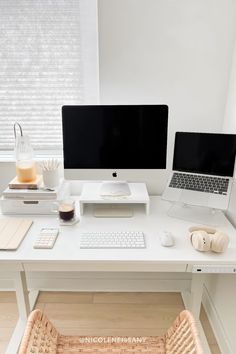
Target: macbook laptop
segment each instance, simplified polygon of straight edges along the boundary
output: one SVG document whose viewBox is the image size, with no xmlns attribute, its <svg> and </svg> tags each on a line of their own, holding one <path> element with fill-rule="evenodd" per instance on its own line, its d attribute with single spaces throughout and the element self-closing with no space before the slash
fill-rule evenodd
<svg viewBox="0 0 236 354">
<path fill-rule="evenodd" d="M 199 206 L 203 206 L 212 208 L 225 210 L 228 206 L 230 194 L 232 186 L 232 178 L 234 173 L 234 169 L 236 149 L 236 135 L 232 134 L 198 133 L 180 132 L 176 132 L 175 140 L 173 164 L 173 170 L 169 180 L 162 196 L 163 199 L 173 201 Z"/>
</svg>

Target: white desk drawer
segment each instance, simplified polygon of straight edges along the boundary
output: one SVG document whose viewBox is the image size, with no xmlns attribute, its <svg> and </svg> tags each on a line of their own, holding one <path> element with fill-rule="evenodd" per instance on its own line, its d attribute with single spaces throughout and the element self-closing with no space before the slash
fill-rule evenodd
<svg viewBox="0 0 236 354">
<path fill-rule="evenodd" d="M 129 272 L 184 272 L 186 271 L 187 264 L 182 263 L 178 264 L 174 263 L 168 263 L 146 262 L 136 262 L 106 261 L 80 261 L 76 262 L 24 262 L 24 269 L 27 271 L 67 271 L 71 272 L 76 271 L 94 271 L 92 272 L 101 271 L 110 272 L 114 271 Z"/>
<path fill-rule="evenodd" d="M 7 262 L 0 262 L 0 271 L 9 272 L 14 271 L 12 272 L 17 271 L 23 271 L 24 269 L 22 264 L 18 262 L 14 262 L 11 261 Z"/>
<path fill-rule="evenodd" d="M 201 265 L 188 265 L 188 271 L 192 272 L 193 273 L 201 273 L 218 274 L 222 273 L 229 274 L 236 274 L 236 264 L 230 265 L 221 265 L 217 264 L 213 265 L 206 265 L 208 264 L 203 265 L 199 264 Z"/>
</svg>

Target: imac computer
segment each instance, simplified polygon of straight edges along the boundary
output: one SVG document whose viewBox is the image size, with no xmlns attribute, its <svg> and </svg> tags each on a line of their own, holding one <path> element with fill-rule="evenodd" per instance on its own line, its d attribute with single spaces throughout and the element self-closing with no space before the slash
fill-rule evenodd
<svg viewBox="0 0 236 354">
<path fill-rule="evenodd" d="M 130 194 L 127 182 L 146 182 L 146 177 L 152 176 L 153 171 L 166 169 L 167 136 L 168 120 L 168 106 L 164 105 L 91 105 L 87 106 L 83 105 L 71 106 L 62 106 L 63 149 L 64 155 L 64 171 L 65 179 L 74 180 L 90 180 L 103 181 L 101 189 L 101 195 L 125 196 Z M 153 183 L 157 183 L 156 179 Z"/>
</svg>

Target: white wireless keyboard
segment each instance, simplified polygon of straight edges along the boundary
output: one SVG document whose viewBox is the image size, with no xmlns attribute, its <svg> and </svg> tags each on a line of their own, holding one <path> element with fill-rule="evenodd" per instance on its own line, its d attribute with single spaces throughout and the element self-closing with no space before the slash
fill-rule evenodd
<svg viewBox="0 0 236 354">
<path fill-rule="evenodd" d="M 143 232 L 135 231 L 122 231 L 120 232 L 88 232 L 81 234 L 80 248 L 85 249 L 95 249 L 102 248 L 100 249 L 111 248 L 119 248 L 123 249 L 134 248 L 146 248 L 145 242 L 145 238 Z"/>
</svg>

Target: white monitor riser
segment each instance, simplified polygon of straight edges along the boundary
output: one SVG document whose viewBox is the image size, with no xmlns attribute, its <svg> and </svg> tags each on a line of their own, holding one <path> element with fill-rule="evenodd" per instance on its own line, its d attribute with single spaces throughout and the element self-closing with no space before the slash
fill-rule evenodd
<svg viewBox="0 0 236 354">
<path fill-rule="evenodd" d="M 145 206 L 146 214 L 150 213 L 149 212 L 149 207 L 150 201 L 149 197 L 145 183 L 130 183 L 128 184 L 130 191 L 130 195 L 126 196 L 101 196 L 100 192 L 101 188 L 101 183 L 84 183 L 81 195 L 79 198 L 80 208 L 80 212 L 83 216 L 84 204 L 124 204 L 128 205 L 137 204 L 144 204 Z"/>
</svg>

